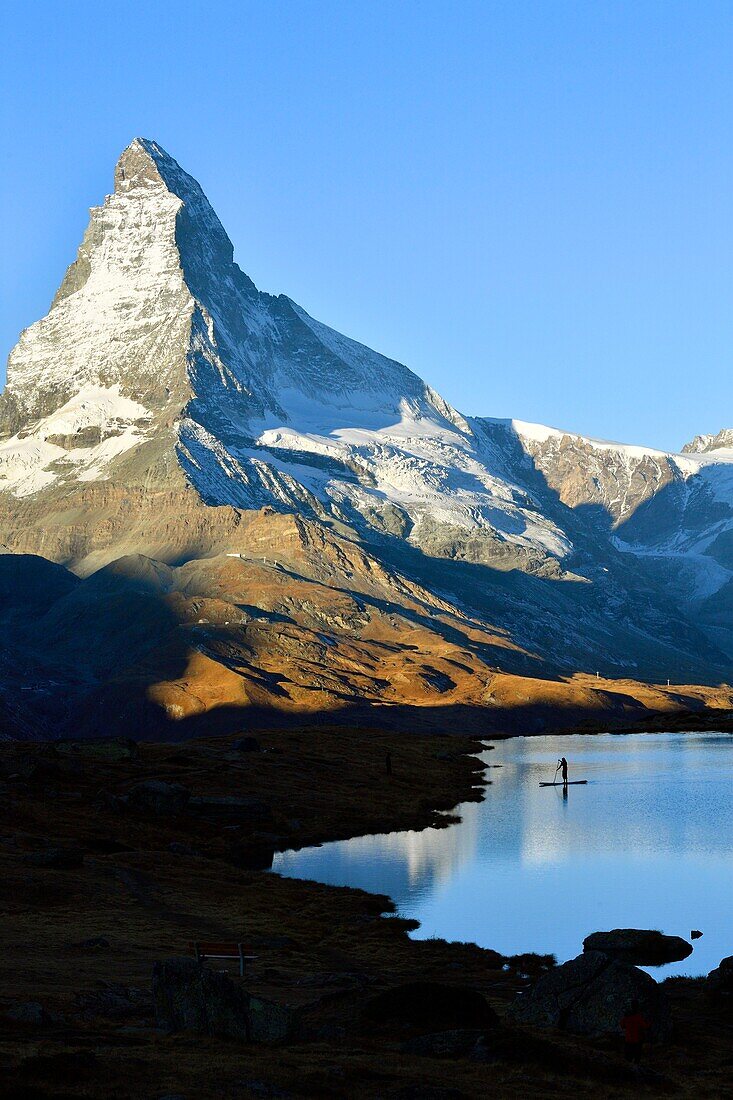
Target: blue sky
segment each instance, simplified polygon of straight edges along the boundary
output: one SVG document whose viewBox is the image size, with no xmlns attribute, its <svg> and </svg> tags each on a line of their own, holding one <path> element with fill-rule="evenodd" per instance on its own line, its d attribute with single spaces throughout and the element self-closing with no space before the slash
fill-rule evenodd
<svg viewBox="0 0 733 1100">
<path fill-rule="evenodd" d="M 249 2 L 162 0 L 109 5 L 81 0 L 5 4 L 1 18 L 0 117 L 5 157 L 0 182 L 3 254 L 0 300 L 0 356 L 2 363 L 21 329 L 43 314 L 81 238 L 89 208 L 108 192 L 119 151 L 137 134 L 157 140 L 201 182 L 234 243 L 237 261 L 262 289 L 287 293 L 319 319 L 408 364 L 464 412 L 539 421 L 599 436 L 675 449 L 695 433 L 733 426 L 733 3 L 714 0 L 501 0 L 450 2 Z"/>
</svg>

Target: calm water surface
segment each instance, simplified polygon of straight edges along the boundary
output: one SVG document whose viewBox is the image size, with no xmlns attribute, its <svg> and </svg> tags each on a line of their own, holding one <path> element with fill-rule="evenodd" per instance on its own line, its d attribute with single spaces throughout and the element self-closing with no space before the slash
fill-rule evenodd
<svg viewBox="0 0 733 1100">
<path fill-rule="evenodd" d="M 285 875 L 390 894 L 402 915 L 422 922 L 416 936 L 472 941 L 507 954 L 529 951 L 554 952 L 561 962 L 578 954 L 587 933 L 618 927 L 656 928 L 688 938 L 692 928 L 704 931 L 687 961 L 655 970 L 655 976 L 706 973 L 733 950 L 733 736 L 715 733 L 520 737 L 499 743 L 483 755 L 490 781 L 484 802 L 461 805 L 462 823 L 448 828 L 365 837 L 277 855 L 273 870 Z M 570 778 L 588 778 L 588 786 L 570 787 L 565 799 L 561 788 L 539 788 L 539 780 L 552 779 L 557 759 L 564 754 L 570 762 Z"/>
</svg>

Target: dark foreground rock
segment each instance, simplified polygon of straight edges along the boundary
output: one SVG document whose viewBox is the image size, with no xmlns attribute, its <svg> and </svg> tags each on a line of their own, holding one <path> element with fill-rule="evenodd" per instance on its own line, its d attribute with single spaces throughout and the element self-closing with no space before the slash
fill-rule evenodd
<svg viewBox="0 0 733 1100">
<path fill-rule="evenodd" d="M 705 982 L 705 990 L 708 995 L 716 998 L 723 997 L 733 999 L 733 956 L 728 956 L 722 960 L 718 967 L 710 972 Z"/>
<path fill-rule="evenodd" d="M 649 1037 L 654 1041 L 664 1041 L 670 1037 L 671 1021 L 669 1004 L 663 991 L 649 974 L 599 952 L 587 952 L 543 975 L 530 990 L 519 995 L 510 1010 L 511 1018 L 519 1023 L 543 1027 L 554 1027 L 577 1034 L 595 1036 L 619 1033 L 619 1021 L 629 1010 L 633 1001 L 638 1001 L 641 1011 L 650 1024 Z"/>
<path fill-rule="evenodd" d="M 615 929 L 605 932 L 595 932 L 583 939 L 584 952 L 596 951 L 601 952 L 612 958 L 637 966 L 657 966 L 683 960 L 693 952 L 692 945 L 680 937 L 667 935 L 655 930 L 631 929 Z"/>
<path fill-rule="evenodd" d="M 473 988 L 451 986 L 433 982 L 414 982 L 398 986 L 377 995 L 368 1002 L 365 1009 L 366 1018 L 375 1022 L 387 1022 L 410 1027 L 429 1028 L 434 1031 L 444 1031 L 462 1029 L 484 1029 L 498 1026 L 498 1017 L 482 995 Z"/>
<path fill-rule="evenodd" d="M 276 1043 L 291 1038 L 295 1030 L 293 1013 L 289 1008 L 250 995 L 237 979 L 232 979 L 226 974 L 208 969 L 191 958 L 171 958 L 155 964 L 153 972 L 153 995 L 157 1025 L 172 1031 L 189 1030 L 208 1035 L 259 1043 Z"/>
</svg>

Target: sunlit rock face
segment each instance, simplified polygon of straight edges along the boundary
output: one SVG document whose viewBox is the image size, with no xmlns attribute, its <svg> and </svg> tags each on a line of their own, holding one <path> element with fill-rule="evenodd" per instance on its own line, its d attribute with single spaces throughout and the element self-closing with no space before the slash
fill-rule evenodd
<svg viewBox="0 0 733 1100">
<path fill-rule="evenodd" d="M 549 486 L 557 492 L 562 502 L 574 509 L 581 507 L 597 508 L 605 514 L 612 525 L 617 526 L 633 515 L 640 505 L 662 490 L 673 481 L 678 470 L 673 457 L 665 453 L 642 448 L 597 441 L 537 426 L 517 423 L 517 428 L 528 453 L 532 455 L 536 465 L 546 478 Z"/>
<path fill-rule="evenodd" d="M 729 450 L 733 449 L 733 429 L 723 429 L 715 435 L 698 435 L 689 443 L 685 445 L 682 449 L 684 453 L 691 453 L 695 454 L 723 450 Z"/>
<path fill-rule="evenodd" d="M 0 539 L 12 551 L 36 552 L 85 574 L 125 554 L 141 553 L 176 564 L 207 555 L 241 549 L 244 515 L 258 511 L 297 517 L 310 549 L 318 543 L 322 577 L 347 589 L 352 577 L 344 544 L 365 546 L 393 594 L 419 589 L 437 603 L 446 598 L 467 620 L 501 634 L 504 652 L 525 653 L 528 666 L 698 680 L 726 678 L 733 653 L 733 634 L 715 599 L 730 592 L 733 579 L 733 457 L 725 431 L 681 455 L 593 440 L 526 423 L 467 416 L 455 410 L 412 371 L 323 325 L 286 297 L 262 293 L 234 261 L 232 244 L 198 183 L 153 141 L 136 138 L 118 160 L 113 194 L 91 212 L 89 227 L 46 317 L 24 331 L 9 359 L 7 388 L 0 399 Z M 277 526 L 271 523 L 258 551 L 277 556 Z M 481 659 L 503 667 L 492 648 Z M 450 694 L 451 677 L 433 679 Z"/>
</svg>

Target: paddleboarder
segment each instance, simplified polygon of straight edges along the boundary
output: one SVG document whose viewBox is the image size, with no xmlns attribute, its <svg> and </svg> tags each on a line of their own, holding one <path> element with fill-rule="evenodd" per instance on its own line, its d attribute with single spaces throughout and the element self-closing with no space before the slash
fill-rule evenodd
<svg viewBox="0 0 733 1100">
<path fill-rule="evenodd" d="M 586 785 L 589 781 L 585 779 L 579 779 L 569 780 L 568 775 L 568 763 L 566 757 L 558 758 L 558 760 L 554 776 L 552 781 L 540 781 L 540 786 L 545 788 L 562 786 L 564 788 L 570 785 Z M 558 774 L 562 777 L 558 779 Z"/>
</svg>

